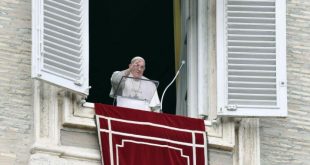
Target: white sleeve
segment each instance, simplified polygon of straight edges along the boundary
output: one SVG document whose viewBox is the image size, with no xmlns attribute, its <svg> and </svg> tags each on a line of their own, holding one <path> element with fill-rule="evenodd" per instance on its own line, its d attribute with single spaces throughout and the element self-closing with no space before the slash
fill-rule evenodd
<svg viewBox="0 0 310 165">
<path fill-rule="evenodd" d="M 111 85 L 112 87 L 110 93 L 110 97 L 112 97 L 113 99 L 114 94 L 116 91 L 118 85 L 121 80 L 122 77 L 125 76 L 125 71 L 117 71 L 113 72 L 113 73 L 111 77 Z"/>
<path fill-rule="evenodd" d="M 159 97 L 157 91 L 156 91 L 153 97 L 150 102 L 149 106 L 153 112 L 160 112 L 160 102 Z"/>
</svg>

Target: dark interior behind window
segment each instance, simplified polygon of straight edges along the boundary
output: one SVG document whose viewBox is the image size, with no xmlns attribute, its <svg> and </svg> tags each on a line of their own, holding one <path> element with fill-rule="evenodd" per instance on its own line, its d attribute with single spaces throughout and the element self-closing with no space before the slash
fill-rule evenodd
<svg viewBox="0 0 310 165">
<path fill-rule="evenodd" d="M 145 76 L 149 78 L 160 82 L 158 90 L 160 98 L 163 91 L 173 78 L 175 73 L 174 58 L 173 14 L 173 0 L 157 0 L 153 1 L 141 0 L 105 0 L 103 1 L 89 1 L 90 5 L 90 82 L 91 90 L 87 101 L 92 102 L 98 102 L 108 104 L 112 104 L 114 100 L 108 96 L 111 88 L 110 77 L 113 71 L 127 69 L 131 58 L 135 56 L 142 56 L 146 61 L 146 65 Z M 163 112 L 174 114 L 175 110 L 176 99 L 175 82 L 169 89 L 165 95 Z"/>
</svg>

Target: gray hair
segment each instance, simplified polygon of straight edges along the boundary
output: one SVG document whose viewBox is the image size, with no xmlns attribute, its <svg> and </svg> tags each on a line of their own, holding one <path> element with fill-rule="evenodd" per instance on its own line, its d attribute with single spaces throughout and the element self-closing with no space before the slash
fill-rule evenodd
<svg viewBox="0 0 310 165">
<path fill-rule="evenodd" d="M 139 56 L 135 56 L 137 57 L 132 58 L 131 63 L 132 64 L 136 61 L 138 60 L 142 60 L 145 64 L 145 60 L 141 57 Z"/>
</svg>

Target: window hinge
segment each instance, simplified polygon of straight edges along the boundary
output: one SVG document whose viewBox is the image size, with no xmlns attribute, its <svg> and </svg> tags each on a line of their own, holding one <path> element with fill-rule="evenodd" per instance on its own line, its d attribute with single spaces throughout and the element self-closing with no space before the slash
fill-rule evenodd
<svg viewBox="0 0 310 165">
<path fill-rule="evenodd" d="M 82 86 L 82 84 L 80 80 L 76 80 L 75 79 L 74 84 L 78 86 Z"/>
<path fill-rule="evenodd" d="M 237 105 L 227 105 L 226 108 L 228 111 L 236 111 L 237 109 Z"/>
</svg>

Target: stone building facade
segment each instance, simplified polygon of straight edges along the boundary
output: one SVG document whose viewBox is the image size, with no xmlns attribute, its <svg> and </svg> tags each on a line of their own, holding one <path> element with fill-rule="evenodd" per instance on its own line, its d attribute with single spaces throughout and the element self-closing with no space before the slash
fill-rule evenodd
<svg viewBox="0 0 310 165">
<path fill-rule="evenodd" d="M 80 107 L 79 96 L 71 92 L 44 82 L 31 79 L 32 27 L 32 0 L 1 0 L 0 5 L 0 97 L 0 164 L 100 164 L 100 158 L 95 127 L 93 120 L 93 109 L 88 107 Z M 293 165 L 308 164 L 310 160 L 310 128 L 309 124 L 310 112 L 310 58 L 309 54 L 310 38 L 309 22 L 310 16 L 310 1 L 304 0 L 286 0 L 287 16 L 287 63 L 288 115 L 284 118 L 224 118 L 219 121 L 208 126 L 215 136 L 210 138 L 209 155 L 209 165 L 215 165 L 238 164 L 242 165 L 255 164 L 277 165 L 288 164 Z M 209 6 L 215 5 L 215 0 L 208 0 Z M 211 7 L 208 11 L 211 15 L 215 12 Z"/>
<path fill-rule="evenodd" d="M 0 34 L 1 46 L 0 56 L 1 66 L 0 68 L 2 76 L 0 83 L 0 107 L 1 117 L 0 144 L 1 142 L 0 160 L 1 164 L 27 164 L 29 160 L 31 146 L 34 141 L 33 120 L 33 109 L 32 96 L 33 92 L 32 88 L 31 71 L 31 1 L 7 1 L 5 0 L 0 2 L 1 13 L 0 17 L 1 21 L 0 26 L 1 30 Z"/>
<path fill-rule="evenodd" d="M 303 0 L 287 0 L 287 64 L 288 98 L 288 114 L 287 118 L 277 119 L 260 119 L 260 128 L 261 160 L 261 164 L 308 164 L 310 155 L 309 148 L 310 141 L 309 136 L 309 109 L 310 101 L 309 82 L 310 78 L 309 76 L 310 70 L 309 65 L 310 61 L 309 52 L 309 28 L 310 24 L 308 22 L 309 16 L 309 1 Z"/>
</svg>

